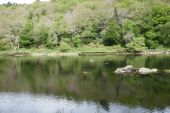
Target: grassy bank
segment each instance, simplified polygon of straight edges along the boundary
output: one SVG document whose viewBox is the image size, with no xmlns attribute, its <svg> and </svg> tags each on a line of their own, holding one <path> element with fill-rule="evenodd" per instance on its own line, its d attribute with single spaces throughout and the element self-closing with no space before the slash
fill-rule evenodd
<svg viewBox="0 0 170 113">
<path fill-rule="evenodd" d="M 70 55 L 78 55 L 79 53 L 86 52 L 92 52 L 90 53 L 99 52 L 106 52 L 104 53 L 116 52 L 120 50 L 121 50 L 121 49 L 117 49 L 113 47 L 101 47 L 97 48 L 89 47 L 81 47 L 79 48 L 62 48 L 48 49 L 44 48 L 38 49 L 34 48 L 30 49 L 22 49 L 14 50 L 0 51 L 0 55 L 3 56 L 52 56 L 63 55 L 61 56 Z M 123 47 L 122 49 L 123 50 Z"/>
<path fill-rule="evenodd" d="M 34 48 L 28 49 L 22 49 L 14 50 L 0 51 L 0 56 L 79 56 L 79 55 L 83 56 L 98 55 L 105 55 L 122 54 L 131 54 L 148 55 L 155 55 L 166 54 L 170 54 L 170 49 L 160 49 L 150 50 L 146 50 L 139 52 L 132 52 L 126 51 L 126 49 L 125 48 L 114 46 L 116 47 L 97 47 L 99 48 L 93 47 L 89 47 L 85 46 L 87 47 L 71 48 L 64 48 L 48 49 L 44 48 L 38 49 Z"/>
</svg>

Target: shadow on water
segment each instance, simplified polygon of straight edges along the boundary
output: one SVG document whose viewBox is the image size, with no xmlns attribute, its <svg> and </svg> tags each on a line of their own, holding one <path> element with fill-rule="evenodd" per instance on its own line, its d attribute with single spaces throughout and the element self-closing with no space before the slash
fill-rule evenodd
<svg viewBox="0 0 170 113">
<path fill-rule="evenodd" d="M 116 68 L 125 66 L 129 64 L 139 67 L 158 68 L 159 70 L 170 69 L 170 56 L 122 56 L 114 55 L 116 56 L 76 57 L 52 57 L 44 58 L 46 57 L 39 58 L 31 57 L 21 58 L 23 57 L 16 58 L 12 57 L 6 58 L 0 58 L 0 92 L 27 92 L 35 94 L 53 95 L 58 97 L 65 98 L 69 101 L 70 100 L 76 103 L 83 102 L 93 102 L 96 106 L 100 105 L 105 112 L 116 112 L 111 110 L 114 108 L 113 104 L 118 104 L 126 106 L 129 108 L 137 106 L 150 110 L 163 110 L 170 106 L 170 75 L 162 72 L 153 75 L 147 76 L 131 75 L 133 76 L 121 76 L 114 74 L 114 70 L 116 70 Z"/>
</svg>

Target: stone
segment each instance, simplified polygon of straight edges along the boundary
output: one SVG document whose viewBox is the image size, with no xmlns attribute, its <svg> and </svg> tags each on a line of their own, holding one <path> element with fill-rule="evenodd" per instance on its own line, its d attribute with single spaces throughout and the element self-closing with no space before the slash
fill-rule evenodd
<svg viewBox="0 0 170 113">
<path fill-rule="evenodd" d="M 128 65 L 128 66 L 121 68 L 116 68 L 118 69 L 114 72 L 120 74 L 128 73 L 132 73 L 134 68 L 132 65 Z"/>
<path fill-rule="evenodd" d="M 166 72 L 164 73 L 170 73 L 170 69 L 167 69 L 162 71 Z"/>
<path fill-rule="evenodd" d="M 138 73 L 143 75 L 148 74 L 157 73 L 158 71 L 158 69 L 151 69 L 143 67 L 141 68 L 133 68 L 135 67 L 131 65 L 127 65 L 126 67 L 121 68 L 117 68 L 115 72 L 115 73 L 120 74 L 125 74 Z"/>
<path fill-rule="evenodd" d="M 158 71 L 158 69 L 152 69 L 146 68 L 142 67 L 144 68 L 140 68 L 138 72 L 141 74 L 145 75 L 146 74 L 150 74 L 159 72 Z"/>
<path fill-rule="evenodd" d="M 94 60 L 92 59 L 90 59 L 90 62 L 94 62 Z"/>
<path fill-rule="evenodd" d="M 128 73 L 132 73 L 134 68 L 132 65 L 129 65 L 125 67 L 124 66 L 123 70 Z"/>
</svg>

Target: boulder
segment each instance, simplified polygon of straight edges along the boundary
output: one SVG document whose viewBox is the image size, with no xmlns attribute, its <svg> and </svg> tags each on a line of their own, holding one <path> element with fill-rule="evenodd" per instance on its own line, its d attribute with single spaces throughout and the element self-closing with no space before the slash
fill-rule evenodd
<svg viewBox="0 0 170 113">
<path fill-rule="evenodd" d="M 125 67 L 124 66 L 123 70 L 128 73 L 132 73 L 134 68 L 132 65 L 129 65 Z"/>
<path fill-rule="evenodd" d="M 115 73 L 120 74 L 122 74 L 126 72 L 121 68 L 117 68 L 115 72 Z"/>
<path fill-rule="evenodd" d="M 131 65 L 128 65 L 128 66 L 121 68 L 116 68 L 118 69 L 114 72 L 120 74 L 128 73 L 132 73 L 134 69 L 135 68 Z"/>
<path fill-rule="evenodd" d="M 162 71 L 166 72 L 164 73 L 170 73 L 170 69 L 167 69 Z"/>
<path fill-rule="evenodd" d="M 158 69 L 152 69 L 146 68 L 142 67 L 144 68 L 140 68 L 138 72 L 143 75 L 148 74 L 157 73 L 158 71 Z"/>
</svg>

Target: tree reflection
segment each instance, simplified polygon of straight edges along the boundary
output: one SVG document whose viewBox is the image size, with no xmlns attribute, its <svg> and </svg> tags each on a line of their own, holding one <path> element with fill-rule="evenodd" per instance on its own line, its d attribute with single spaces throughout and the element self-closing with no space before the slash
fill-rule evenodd
<svg viewBox="0 0 170 113">
<path fill-rule="evenodd" d="M 55 95 L 65 97 L 69 99 L 71 98 L 76 101 L 80 101 L 84 100 L 89 101 L 93 101 L 97 103 L 104 109 L 109 112 L 109 103 L 119 103 L 127 105 L 138 105 L 149 108 L 155 107 L 162 108 L 170 104 L 169 99 L 170 101 L 170 75 L 162 72 L 149 76 L 142 77 L 140 76 L 130 76 L 122 75 L 122 76 L 114 74 L 114 70 L 119 67 L 125 66 L 126 64 L 130 64 L 136 66 L 145 66 L 152 67 L 160 69 L 168 68 L 169 66 L 170 57 L 165 56 L 159 58 L 155 56 L 129 56 L 107 56 L 99 57 L 101 56 L 93 57 L 56 57 L 46 58 L 44 57 L 40 59 L 35 57 L 17 58 L 10 57 L 8 58 L 0 58 L 0 91 L 21 92 L 26 91 L 34 93 L 43 93 Z M 92 62 L 90 62 L 90 59 L 96 59 Z"/>
</svg>

